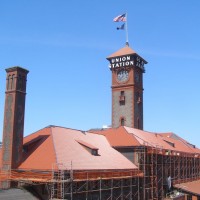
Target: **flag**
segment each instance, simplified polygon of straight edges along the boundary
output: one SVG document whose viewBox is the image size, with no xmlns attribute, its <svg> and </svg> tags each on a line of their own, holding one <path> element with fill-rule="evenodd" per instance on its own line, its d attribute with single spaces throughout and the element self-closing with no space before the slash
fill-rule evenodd
<svg viewBox="0 0 200 200">
<path fill-rule="evenodd" d="M 125 26 L 125 23 L 123 24 L 119 27 L 117 27 L 117 30 L 124 30 Z"/>
<path fill-rule="evenodd" d="M 126 13 L 121 15 L 120 15 L 114 18 L 113 21 L 116 22 L 126 22 Z"/>
</svg>

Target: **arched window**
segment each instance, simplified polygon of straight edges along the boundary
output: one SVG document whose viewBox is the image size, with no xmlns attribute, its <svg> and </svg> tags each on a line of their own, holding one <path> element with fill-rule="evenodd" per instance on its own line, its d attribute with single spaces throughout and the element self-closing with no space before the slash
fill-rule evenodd
<svg viewBox="0 0 200 200">
<path fill-rule="evenodd" d="M 123 116 L 120 121 L 121 126 L 124 126 L 125 124 L 125 120 Z"/>
</svg>

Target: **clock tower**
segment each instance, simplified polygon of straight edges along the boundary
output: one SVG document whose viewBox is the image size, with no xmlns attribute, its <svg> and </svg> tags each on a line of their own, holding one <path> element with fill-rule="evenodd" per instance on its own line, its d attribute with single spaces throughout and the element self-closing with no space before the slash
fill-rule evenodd
<svg viewBox="0 0 200 200">
<path fill-rule="evenodd" d="M 143 130 L 143 74 L 145 71 L 144 64 L 148 63 L 141 57 L 132 49 L 131 49 L 127 43 L 125 47 L 110 55 L 107 59 L 110 63 L 110 69 L 112 73 L 112 87 L 111 85 L 112 91 L 112 127 L 115 128 L 121 126 L 126 126 L 135 128 Z"/>
</svg>

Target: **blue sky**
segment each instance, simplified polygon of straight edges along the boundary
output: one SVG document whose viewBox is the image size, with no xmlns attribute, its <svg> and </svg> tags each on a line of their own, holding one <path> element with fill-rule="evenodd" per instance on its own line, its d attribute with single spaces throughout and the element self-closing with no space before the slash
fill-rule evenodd
<svg viewBox="0 0 200 200">
<path fill-rule="evenodd" d="M 20 66 L 29 70 L 27 85 L 25 124 L 24 136 L 50 125 L 55 125 L 84 130 L 100 127 L 111 124 L 111 74 L 106 57 L 124 46 L 125 42 L 125 31 L 116 29 L 118 23 L 113 23 L 113 18 L 120 14 L 128 12 L 128 29 L 130 46 L 148 62 L 144 76 L 144 130 L 155 132 L 174 132 L 190 142 L 200 147 L 199 137 L 200 133 L 200 94 L 199 90 L 200 82 L 199 76 L 200 72 L 199 64 L 200 60 L 200 11 L 200 1 L 196 0 L 191 1 L 171 0 L 166 1 L 156 0 L 152 1 L 146 0 L 119 0 L 84 1 L 78 0 L 71 1 L 63 0 L 0 0 L 0 117 L 0 138 L 2 137 L 6 74 L 5 69 L 14 66 Z"/>
</svg>

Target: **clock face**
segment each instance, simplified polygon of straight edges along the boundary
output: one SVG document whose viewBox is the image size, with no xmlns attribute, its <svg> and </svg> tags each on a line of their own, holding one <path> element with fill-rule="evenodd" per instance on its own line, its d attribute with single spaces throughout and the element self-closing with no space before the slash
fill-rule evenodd
<svg viewBox="0 0 200 200">
<path fill-rule="evenodd" d="M 117 75 L 117 80 L 120 82 L 125 82 L 128 78 L 128 71 L 124 70 L 122 70 L 118 72 Z"/>
</svg>

